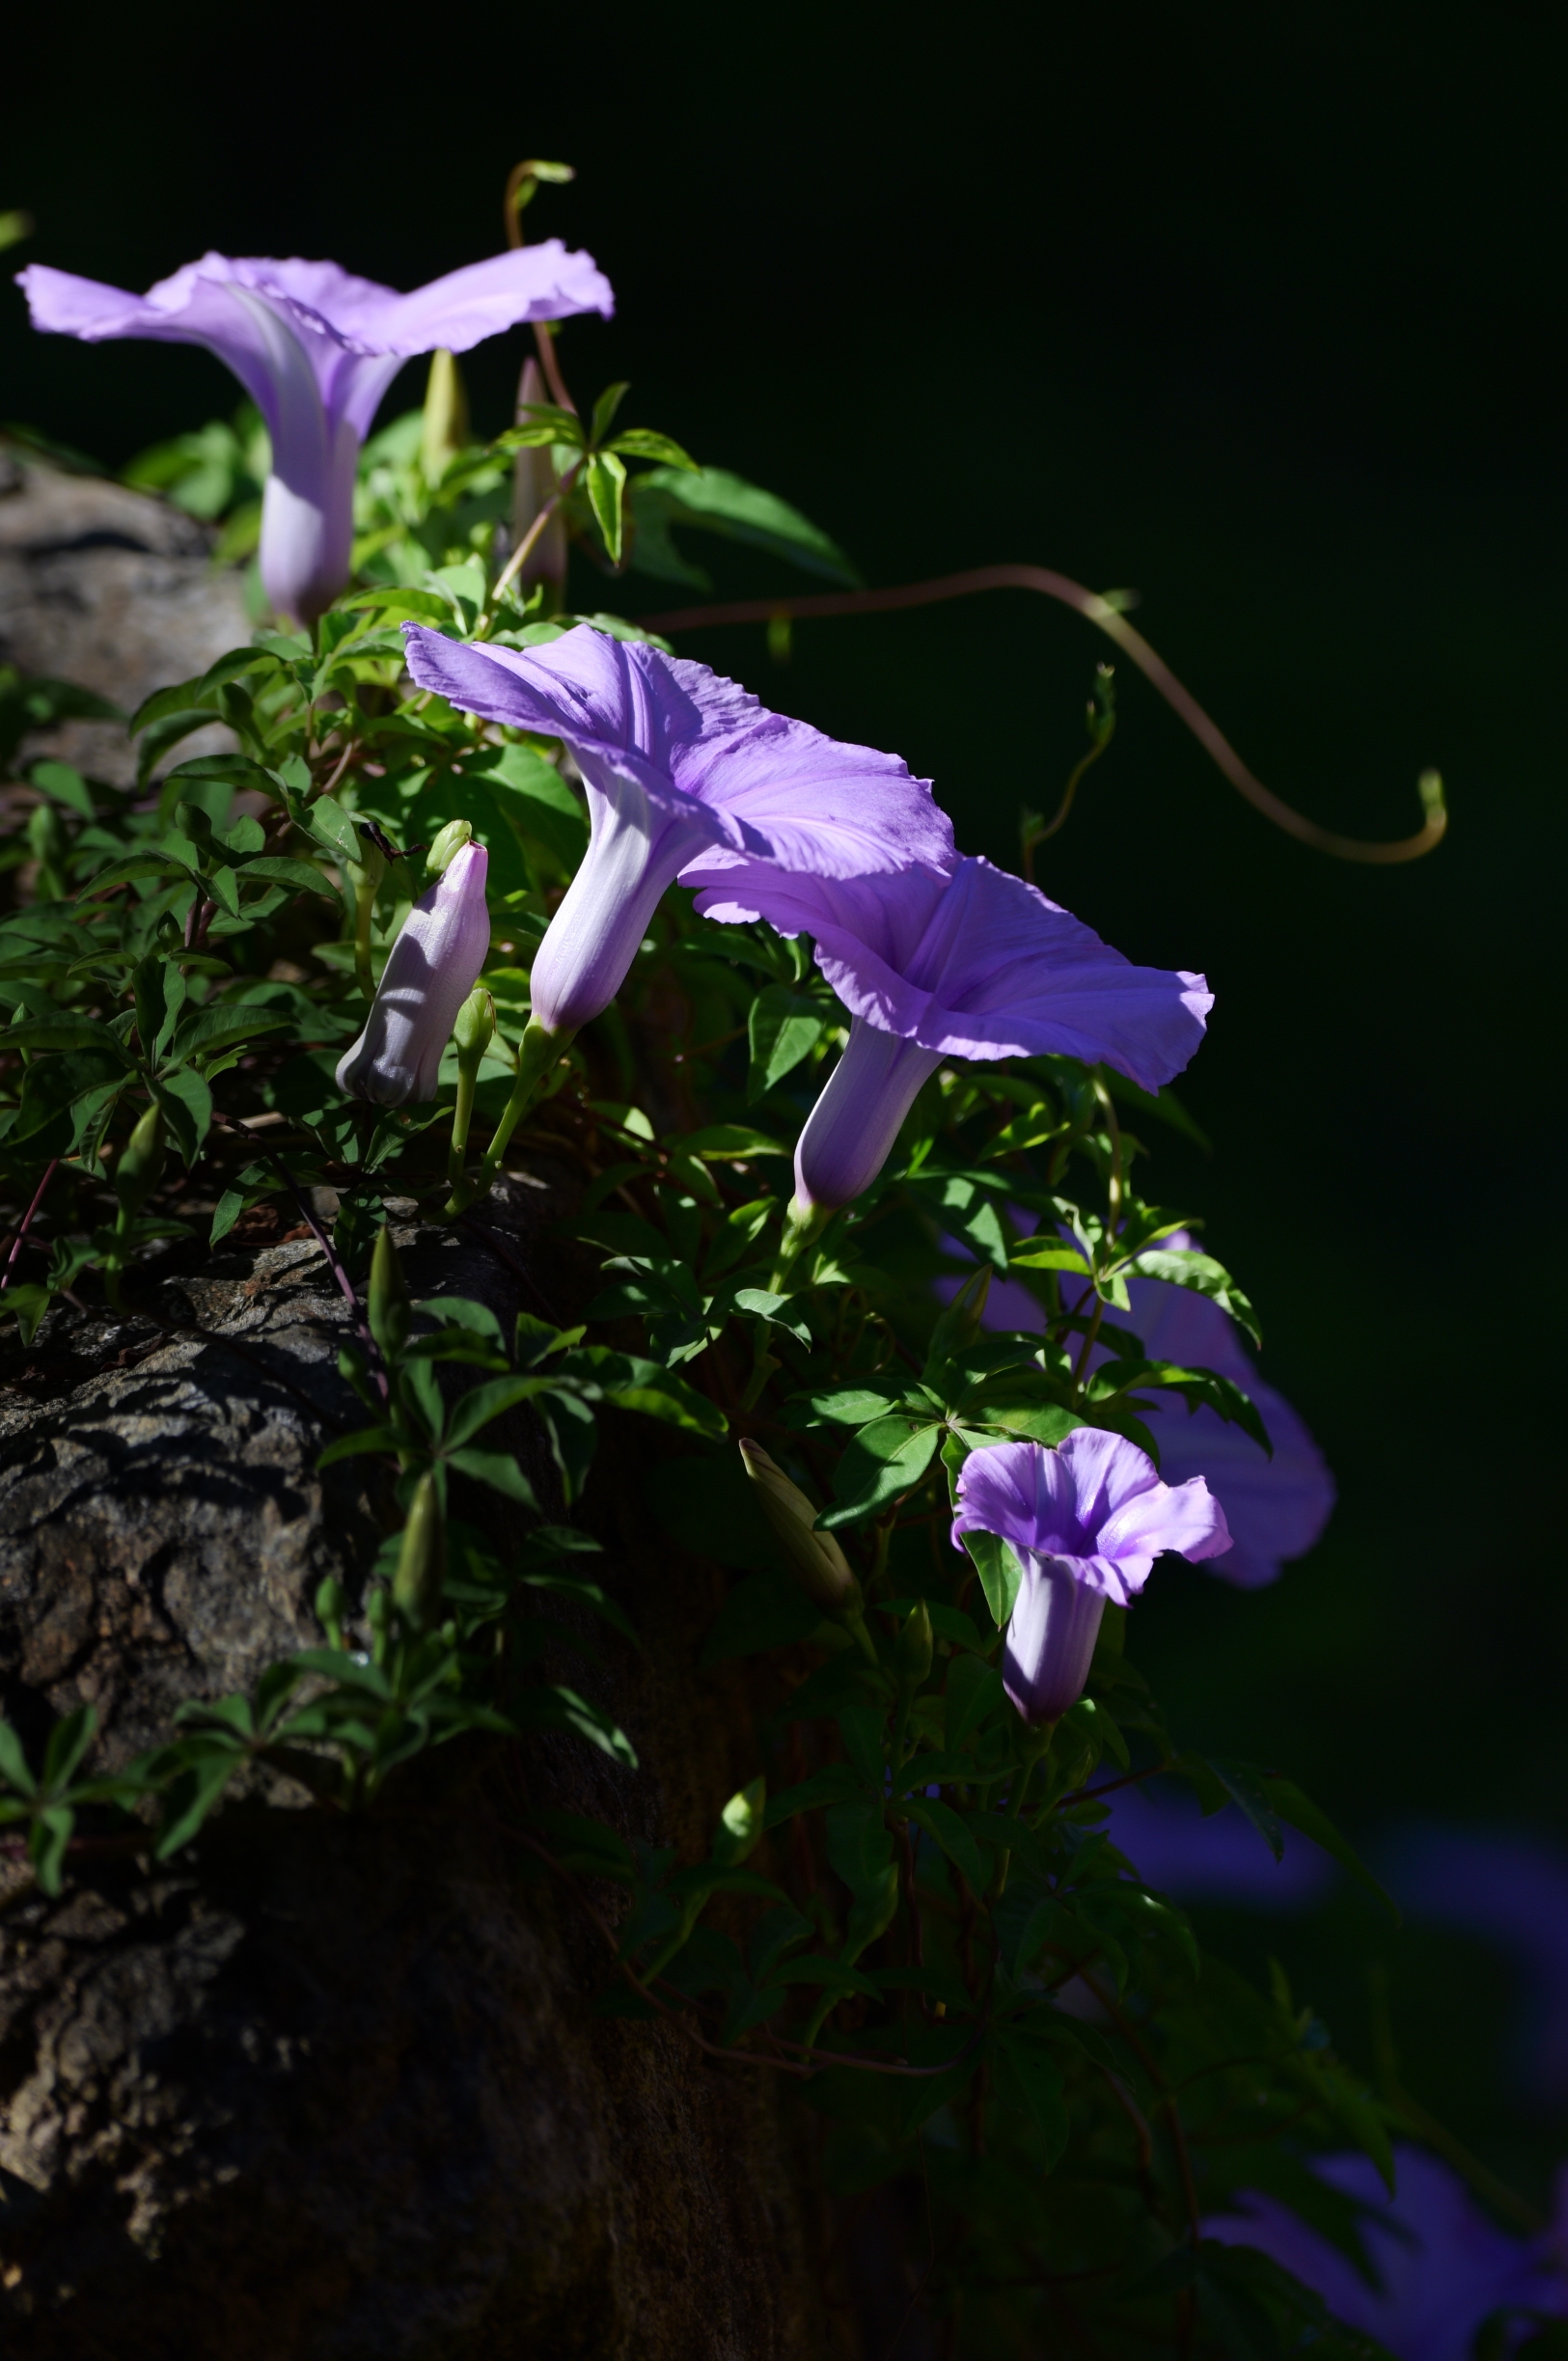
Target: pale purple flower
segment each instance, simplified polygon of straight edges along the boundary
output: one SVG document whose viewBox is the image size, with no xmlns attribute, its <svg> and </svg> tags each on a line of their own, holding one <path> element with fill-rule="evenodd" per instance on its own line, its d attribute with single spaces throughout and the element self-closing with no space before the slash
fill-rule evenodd
<svg viewBox="0 0 1568 2361">
<path fill-rule="evenodd" d="M 1204 2238 L 1259 2249 L 1318 2293 L 1342 2323 L 1377 2339 L 1399 2361 L 1468 2361 L 1476 2330 L 1496 2311 L 1513 2308 L 1568 2317 L 1568 2280 L 1552 2237 L 1526 2240 L 1497 2228 L 1479 2211 L 1453 2169 L 1418 2148 L 1396 2149 L 1396 2195 L 1390 2200 L 1373 2164 L 1362 2155 L 1343 2155 L 1314 2162 L 1319 2177 L 1362 2207 L 1361 2236 L 1379 2284 L 1371 2287 L 1350 2260 L 1276 2198 L 1255 2190 L 1241 2191 L 1236 2212 L 1204 2222 Z"/>
<path fill-rule="evenodd" d="M 1204 1570 L 1247 1590 L 1277 1580 L 1285 1562 L 1304 1555 L 1318 1540 L 1335 1504 L 1335 1481 L 1308 1429 L 1289 1401 L 1262 1377 L 1230 1316 L 1213 1300 L 1161 1279 L 1134 1277 L 1127 1282 L 1131 1309 L 1124 1322 L 1142 1337 L 1148 1359 L 1214 1370 L 1239 1386 L 1255 1405 L 1274 1447 L 1272 1459 L 1246 1431 L 1204 1404 L 1189 1412 L 1183 1402 L 1152 1388 L 1142 1395 L 1160 1450 L 1161 1472 L 1172 1482 L 1202 1474 L 1222 1498 L 1233 1546 L 1205 1562 Z M 981 1324 L 990 1331 L 1044 1331 L 1046 1313 L 1020 1282 L 993 1279 Z M 935 1282 L 938 1295 L 949 1301 L 963 1282 L 948 1277 Z M 1182 1249 L 1195 1241 L 1178 1231 L 1161 1242 L 1162 1248 Z M 1090 1352 L 1091 1370 L 1111 1357 L 1111 1347 L 1098 1345 Z M 1074 1288 L 1087 1284 L 1063 1277 L 1063 1302 L 1071 1304 Z M 949 1237 L 942 1242 L 949 1251 L 966 1255 L 969 1250 Z M 1027 1230 L 1031 1218 L 1013 1208 L 1015 1225 Z"/>
<path fill-rule="evenodd" d="M 803 1130 L 796 1156 L 796 1195 L 803 1209 L 846 1204 L 873 1181 L 922 1084 L 946 1057 L 984 1059 L 1055 1054 L 1109 1064 L 1152 1092 L 1181 1070 L 1198 1048 L 1213 999 L 1200 975 L 1135 966 L 1031 885 L 977 857 L 965 857 L 946 876 L 922 868 L 892 876 L 728 876 L 708 858 L 693 862 L 682 882 L 704 888 L 698 909 L 722 921 L 762 917 L 782 932 L 812 935 L 819 967 L 855 1020 L 848 1046 Z"/>
<path fill-rule="evenodd" d="M 456 852 L 445 871 L 413 906 L 392 947 L 364 1030 L 335 1070 L 340 1088 L 384 1106 L 430 1100 L 435 1094 L 441 1058 L 461 1006 L 473 989 L 489 947 L 490 926 L 485 895 L 488 855 L 480 844 L 471 841 Z"/>
<path fill-rule="evenodd" d="M 914 779 L 898 757 L 831 739 L 809 725 L 768 712 L 752 694 L 700 664 L 580 626 L 552 643 L 521 650 L 457 643 L 423 626 L 408 625 L 408 668 L 418 684 L 492 722 L 563 739 L 574 755 L 587 790 L 591 828 L 589 851 L 535 955 L 531 985 L 535 1019 L 550 1033 L 573 1030 L 607 1006 L 623 980 L 667 886 L 732 875 L 764 901 L 784 872 L 804 871 L 822 881 L 856 879 L 870 871 L 928 878 L 935 892 L 954 858 L 950 825 L 934 802 L 928 782 Z"/>
<path fill-rule="evenodd" d="M 1070 1433 L 1052 1450 L 1031 1441 L 1006 1443 L 973 1451 L 959 1472 L 951 1536 L 956 1547 L 965 1531 L 985 1531 L 1009 1543 L 1024 1577 L 1006 1632 L 1002 1667 L 1006 1693 L 1020 1715 L 1032 1724 L 1056 1720 L 1083 1692 L 1107 1600 L 1123 1606 L 1142 1588 L 1156 1556 L 1169 1550 L 1196 1560 L 1215 1555 L 1230 1543 L 1224 1514 L 1200 1476 L 1174 1487 L 1163 1482 L 1147 1455 L 1123 1437 L 1085 1426 Z"/>
<path fill-rule="evenodd" d="M 550 240 L 464 267 L 407 294 L 351 275 L 333 262 L 206 255 L 139 296 L 38 263 L 17 274 L 37 328 L 95 342 L 124 338 L 198 343 L 231 368 L 262 413 L 272 442 L 272 469 L 263 499 L 260 567 L 267 595 L 278 613 L 310 623 L 344 587 L 348 578 L 357 455 L 380 401 L 405 360 L 440 346 L 459 352 L 516 323 L 613 309 L 613 291 L 590 257 Z"/>
</svg>

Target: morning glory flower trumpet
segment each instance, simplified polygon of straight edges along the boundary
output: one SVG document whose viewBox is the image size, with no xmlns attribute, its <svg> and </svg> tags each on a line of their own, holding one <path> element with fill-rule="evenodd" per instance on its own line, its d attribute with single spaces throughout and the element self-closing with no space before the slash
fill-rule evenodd
<svg viewBox="0 0 1568 2361">
<path fill-rule="evenodd" d="M 435 882 L 414 905 L 392 947 L 364 1030 L 335 1069 L 339 1087 L 362 1099 L 390 1106 L 434 1098 L 442 1057 L 459 1014 L 473 991 L 490 944 L 490 925 L 486 903 L 487 852 L 472 838 L 468 822 L 450 822 L 429 849 L 428 865 L 440 869 Z"/>
<path fill-rule="evenodd" d="M 1231 1544 L 1223 1510 L 1199 1475 L 1176 1487 L 1163 1483 L 1150 1458 L 1128 1440 L 1087 1426 L 1072 1431 L 1053 1449 L 1026 1441 L 973 1451 L 959 1472 L 951 1538 L 958 1547 L 965 1531 L 988 1532 L 1010 1544 L 1024 1576 L 1004 1640 L 1002 1669 L 1005 1692 L 1019 1715 L 1032 1725 L 1055 1722 L 1083 1692 L 1106 1604 L 1127 1605 L 1142 1588 L 1156 1556 L 1169 1550 L 1197 1561 L 1219 1554 Z"/>
<path fill-rule="evenodd" d="M 620 987 L 664 891 L 674 881 L 718 880 L 766 910 L 774 879 L 798 870 L 820 880 L 923 877 L 935 894 L 953 859 L 951 828 L 930 792 L 897 756 L 836 741 L 806 724 L 771 713 L 750 693 L 700 664 L 579 626 L 551 643 L 520 650 L 454 642 L 428 627 L 405 625 L 408 670 L 417 684 L 489 721 L 560 738 L 571 749 L 585 784 L 591 816 L 590 849 L 535 954 L 519 1091 L 531 1089 L 543 1058 L 610 1003 Z M 490 1170 L 525 1101 L 518 1098 L 490 1147 Z"/>
<path fill-rule="evenodd" d="M 333 262 L 207 255 L 139 295 L 38 263 L 17 274 L 37 329 L 95 342 L 128 338 L 202 344 L 232 370 L 262 413 L 272 443 L 272 468 L 263 498 L 260 559 L 263 587 L 277 613 L 310 624 L 344 587 L 349 575 L 353 493 L 359 450 L 385 392 L 406 359 L 439 348 L 460 352 L 513 324 L 613 310 L 613 290 L 590 257 L 550 240 L 473 263 L 406 294 L 350 274 Z"/>
<path fill-rule="evenodd" d="M 925 868 L 894 876 L 729 878 L 708 859 L 692 863 L 683 881 L 703 888 L 698 908 L 720 921 L 763 917 L 782 932 L 814 936 L 818 965 L 854 1019 L 849 1044 L 807 1122 L 796 1154 L 795 1221 L 806 1223 L 859 1195 L 874 1179 L 922 1082 L 949 1056 L 981 1060 L 1057 1053 L 1110 1065 L 1151 1092 L 1175 1076 L 1196 1053 L 1213 999 L 1201 975 L 1135 966 L 1036 889 L 978 857 L 965 857 L 946 876 Z"/>
</svg>

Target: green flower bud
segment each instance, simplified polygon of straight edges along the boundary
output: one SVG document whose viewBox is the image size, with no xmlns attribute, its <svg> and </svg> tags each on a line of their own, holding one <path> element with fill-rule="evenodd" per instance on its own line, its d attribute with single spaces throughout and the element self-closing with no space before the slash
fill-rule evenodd
<svg viewBox="0 0 1568 2361">
<path fill-rule="evenodd" d="M 925 1600 L 916 1602 L 902 1625 L 895 1643 L 895 1665 L 900 1686 L 912 1691 L 921 1687 L 930 1673 L 933 1658 L 933 1633 L 929 1611 Z"/>
<path fill-rule="evenodd" d="M 143 1112 L 121 1154 L 115 1173 L 115 1184 L 124 1213 L 129 1217 L 136 1216 L 161 1177 L 165 1157 L 165 1120 L 161 1107 L 155 1102 Z"/>
<path fill-rule="evenodd" d="M 440 480 L 450 459 L 465 447 L 470 438 L 468 405 L 462 374 L 453 352 L 442 347 L 431 352 L 423 417 L 421 454 L 422 469 L 427 485 L 435 485 Z"/>
<path fill-rule="evenodd" d="M 430 1629 L 438 1622 L 445 1577 L 445 1544 L 444 1524 L 435 1475 L 426 1473 L 417 1487 L 402 1537 L 400 1553 L 392 1587 L 393 1602 L 407 1624 L 419 1633 Z"/>
<path fill-rule="evenodd" d="M 716 1865 L 726 1869 L 735 1868 L 749 1856 L 763 1835 L 766 1796 L 766 1778 L 758 1777 L 729 1798 L 721 1815 L 720 1826 L 713 1842 L 711 1856 Z"/>
<path fill-rule="evenodd" d="M 315 1595 L 315 1610 L 327 1634 L 329 1642 L 333 1647 L 341 1649 L 343 1645 L 343 1622 L 347 1609 L 347 1595 L 342 1583 L 329 1576 L 319 1583 Z"/>
<path fill-rule="evenodd" d="M 835 1536 L 813 1529 L 816 1511 L 803 1492 L 781 1470 L 761 1446 L 746 1438 L 738 1444 L 746 1470 L 756 1486 L 759 1503 L 795 1579 L 814 1604 L 833 1616 L 858 1612 L 862 1604 L 861 1588 Z"/>
<path fill-rule="evenodd" d="M 433 878 L 441 876 L 458 852 L 472 840 L 474 832 L 470 823 L 462 819 L 453 819 L 440 829 L 427 850 L 426 857 L 426 873 Z"/>
<path fill-rule="evenodd" d="M 458 1011 L 454 1025 L 453 1038 L 460 1062 L 476 1070 L 496 1032 L 497 1017 L 495 1004 L 491 994 L 481 986 L 476 986 Z"/>
<path fill-rule="evenodd" d="M 384 1226 L 378 1233 L 372 1254 L 367 1300 L 369 1324 L 372 1337 L 388 1359 L 397 1357 L 407 1337 L 411 1303 L 390 1233 Z"/>
</svg>

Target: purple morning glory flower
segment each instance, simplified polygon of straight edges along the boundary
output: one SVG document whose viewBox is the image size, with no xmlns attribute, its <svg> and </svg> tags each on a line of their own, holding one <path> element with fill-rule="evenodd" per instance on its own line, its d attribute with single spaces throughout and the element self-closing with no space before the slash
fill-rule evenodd
<svg viewBox="0 0 1568 2361">
<path fill-rule="evenodd" d="M 922 1082 L 948 1057 L 982 1059 L 1059 1054 L 1111 1065 L 1152 1092 L 1181 1070 L 1198 1048 L 1212 998 L 1200 975 L 1137 967 L 1031 885 L 977 857 L 965 857 L 945 876 L 926 868 L 891 876 L 726 875 L 711 859 L 694 861 L 682 881 L 704 889 L 698 909 L 723 921 L 761 917 L 783 932 L 814 937 L 818 966 L 855 1019 L 849 1043 L 808 1120 L 796 1152 L 796 1198 L 804 1212 L 846 1204 L 873 1181 Z"/>
<path fill-rule="evenodd" d="M 1251 2189 L 1239 2194 L 1241 2211 L 1205 2222 L 1204 2237 L 1252 2247 L 1270 2256 L 1319 2294 L 1344 2324 L 1374 2337 L 1401 2361 L 1468 2361 L 1475 2331 L 1499 2308 L 1523 2307 L 1557 2318 L 1568 2316 L 1568 2279 L 1549 2238 L 1525 2240 L 1498 2229 L 1475 2208 L 1459 2177 L 1439 2159 L 1412 2146 L 1396 2149 L 1397 2191 L 1390 2200 L 1371 2161 L 1359 2154 L 1324 2158 L 1313 2165 L 1320 2178 L 1362 2206 L 1362 2242 L 1380 2283 L 1374 2290 L 1347 2257 L 1277 2199 Z"/>
<path fill-rule="evenodd" d="M 435 1095 L 441 1058 L 461 1006 L 473 989 L 489 947 L 490 925 L 486 903 L 487 852 L 470 841 L 457 850 L 443 872 L 411 910 L 391 949 L 364 1030 L 335 1070 L 340 1088 L 382 1106 L 430 1100 Z"/>
<path fill-rule="evenodd" d="M 260 567 L 267 595 L 277 612 L 309 624 L 344 588 L 348 578 L 356 457 L 382 398 L 404 361 L 441 346 L 460 352 L 515 323 L 613 309 L 612 289 L 590 257 L 552 240 L 491 258 L 406 293 L 350 275 L 334 262 L 206 256 L 138 295 L 37 263 L 17 274 L 37 328 L 95 342 L 125 338 L 201 343 L 233 370 L 263 415 L 272 443 L 272 469 L 263 499 Z"/>
<path fill-rule="evenodd" d="M 896 756 L 833 740 L 806 724 L 771 713 L 753 695 L 701 665 L 579 626 L 552 643 L 521 650 L 456 643 L 426 627 L 408 625 L 408 669 L 417 683 L 493 722 L 560 738 L 570 748 L 585 781 L 591 823 L 590 849 L 535 955 L 531 985 L 535 1021 L 552 1034 L 572 1031 L 608 1005 L 622 982 L 664 890 L 698 865 L 705 881 L 732 872 L 765 899 L 770 879 L 786 871 L 807 871 L 823 880 L 853 880 L 871 870 L 929 879 L 934 892 L 953 859 L 951 829 L 929 790 Z"/>
<path fill-rule="evenodd" d="M 1200 1476 L 1174 1487 L 1163 1482 L 1147 1455 L 1123 1437 L 1085 1426 L 1070 1433 L 1053 1449 L 1027 1441 L 973 1451 L 959 1472 L 951 1536 L 956 1547 L 965 1531 L 990 1532 L 1010 1544 L 1024 1576 L 1007 1630 L 1002 1666 L 1005 1691 L 1018 1713 L 1032 1725 L 1056 1720 L 1082 1694 L 1107 1600 L 1125 1606 L 1144 1584 L 1156 1555 L 1170 1550 L 1196 1560 L 1215 1555 L 1230 1543 L 1224 1516 Z"/>
<path fill-rule="evenodd" d="M 1146 1417 L 1156 1419 L 1162 1474 L 1174 1481 L 1202 1474 L 1221 1496 L 1232 1539 L 1231 1548 L 1205 1562 L 1205 1570 L 1246 1589 L 1264 1586 L 1278 1579 L 1284 1563 L 1303 1555 L 1316 1544 L 1333 1510 L 1336 1495 L 1334 1477 L 1304 1420 L 1282 1394 L 1262 1379 L 1230 1316 L 1212 1300 L 1160 1279 L 1133 1277 L 1127 1282 L 1131 1307 L 1127 1323 L 1142 1339 L 1149 1359 L 1213 1369 L 1240 1386 L 1256 1406 L 1275 1448 L 1272 1460 L 1245 1431 L 1204 1405 L 1193 1410 L 1150 1391 Z M 992 1280 L 982 1324 L 993 1331 L 1044 1331 L 1045 1314 L 1036 1300 L 1019 1281 Z M 954 1295 L 962 1281 L 945 1277 L 935 1285 L 945 1302 Z M 1161 1244 L 1181 1249 L 1195 1242 L 1179 1231 Z M 1111 1357 L 1109 1347 L 1097 1346 L 1090 1355 L 1091 1369 Z M 942 1242 L 949 1251 L 967 1255 L 968 1249 L 949 1238 Z M 1015 1224 L 1027 1232 L 1032 1219 L 1014 1208 Z"/>
</svg>

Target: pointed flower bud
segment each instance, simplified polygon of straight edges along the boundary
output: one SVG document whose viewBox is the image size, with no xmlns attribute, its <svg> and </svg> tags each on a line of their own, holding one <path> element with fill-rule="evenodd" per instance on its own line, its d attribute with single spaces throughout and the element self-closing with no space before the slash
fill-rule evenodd
<svg viewBox="0 0 1568 2361">
<path fill-rule="evenodd" d="M 115 1185 L 123 1210 L 128 1218 L 136 1215 L 156 1186 L 164 1166 L 166 1130 L 162 1108 L 154 1102 L 143 1112 L 122 1153 L 115 1172 Z"/>
<path fill-rule="evenodd" d="M 410 1314 L 410 1299 L 389 1230 L 384 1225 L 377 1235 L 372 1254 L 367 1300 L 368 1324 L 378 1348 L 389 1358 L 395 1358 L 406 1340 Z"/>
<path fill-rule="evenodd" d="M 476 987 L 459 1010 L 454 1028 L 453 1039 L 460 1060 L 477 1067 L 494 1036 L 498 1023 L 493 996 L 482 987 Z"/>
<path fill-rule="evenodd" d="M 461 371 L 454 352 L 440 345 L 431 353 L 422 423 L 421 465 L 427 486 L 437 484 L 451 459 L 470 441 L 468 402 Z"/>
<path fill-rule="evenodd" d="M 858 1610 L 861 1603 L 860 1586 L 835 1536 L 813 1529 L 816 1511 L 805 1494 L 783 1471 L 760 1445 L 745 1438 L 738 1444 L 747 1472 L 755 1484 L 759 1504 L 794 1576 L 808 1596 L 830 1616 Z"/>
<path fill-rule="evenodd" d="M 435 1095 L 441 1058 L 459 1008 L 472 991 L 489 947 L 490 929 L 485 897 L 487 853 L 465 838 L 449 851 L 443 873 L 413 907 L 391 950 L 364 1030 L 336 1069 L 340 1088 L 383 1106 L 428 1100 Z"/>
<path fill-rule="evenodd" d="M 466 819 L 454 818 L 440 829 L 428 848 L 426 857 L 426 872 L 432 879 L 443 875 L 460 850 L 471 842 L 473 836 L 472 826 Z"/>
<path fill-rule="evenodd" d="M 445 1544 L 444 1524 L 435 1475 L 426 1473 L 419 1483 L 411 1504 L 392 1590 L 393 1603 L 415 1632 L 426 1632 L 438 1622 L 445 1577 Z"/>
<path fill-rule="evenodd" d="M 895 1646 L 895 1666 L 900 1686 L 912 1691 L 920 1688 L 929 1675 L 933 1660 L 934 1646 L 932 1624 L 926 1601 L 920 1599 L 912 1606 L 899 1631 Z"/>
</svg>

